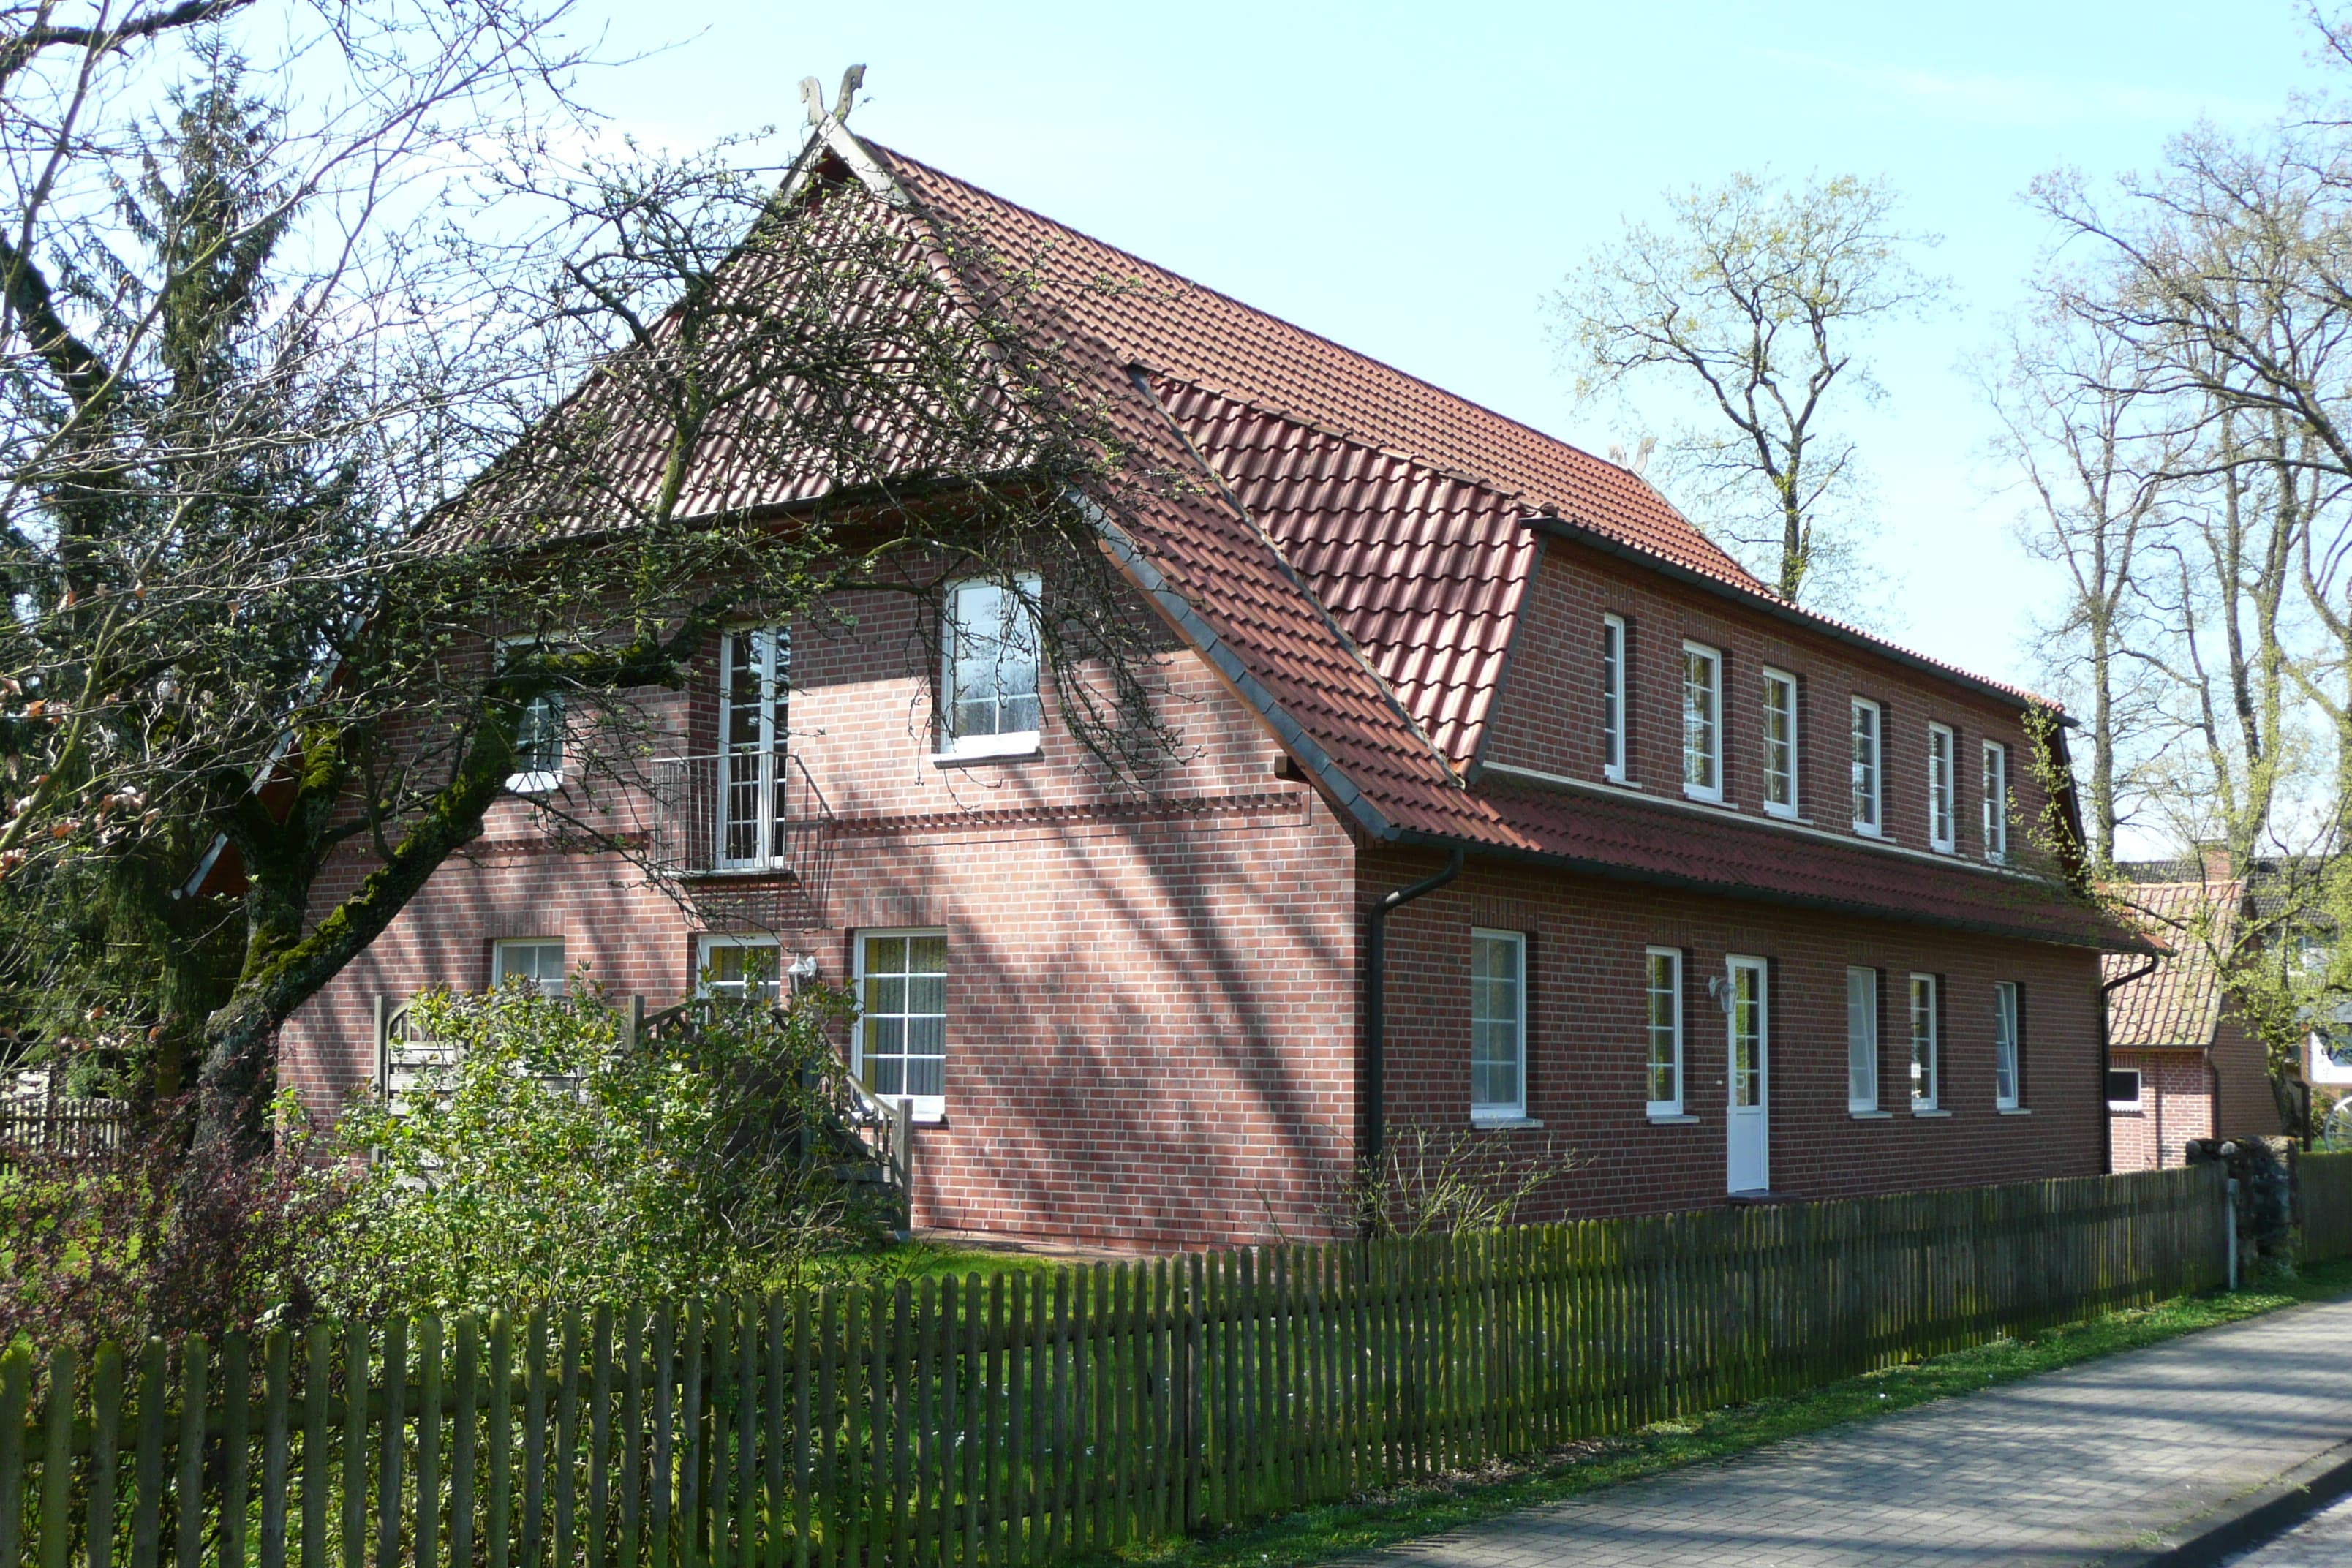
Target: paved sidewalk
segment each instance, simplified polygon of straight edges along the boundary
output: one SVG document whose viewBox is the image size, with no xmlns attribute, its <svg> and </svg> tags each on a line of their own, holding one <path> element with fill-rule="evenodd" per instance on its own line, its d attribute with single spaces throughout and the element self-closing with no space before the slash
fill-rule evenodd
<svg viewBox="0 0 2352 1568">
<path fill-rule="evenodd" d="M 2352 1301 L 2300 1307 L 2067 1370 L 1543 1507 L 1355 1560 L 1381 1568 L 1654 1568 L 1667 1564 L 1833 1565 L 2087 1563 L 2136 1543 L 2147 1545 L 2352 1436 Z"/>
</svg>

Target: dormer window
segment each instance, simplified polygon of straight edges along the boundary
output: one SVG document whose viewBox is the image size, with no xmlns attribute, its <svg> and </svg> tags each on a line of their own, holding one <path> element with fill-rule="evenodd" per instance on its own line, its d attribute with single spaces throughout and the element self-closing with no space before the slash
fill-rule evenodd
<svg viewBox="0 0 2352 1568">
<path fill-rule="evenodd" d="M 1039 637 L 1033 608 L 1040 588 L 1036 576 L 1024 575 L 1010 581 L 971 580 L 950 586 L 944 603 L 940 755 L 954 758 L 1025 754 L 1037 750 L 1040 726 Z"/>
</svg>

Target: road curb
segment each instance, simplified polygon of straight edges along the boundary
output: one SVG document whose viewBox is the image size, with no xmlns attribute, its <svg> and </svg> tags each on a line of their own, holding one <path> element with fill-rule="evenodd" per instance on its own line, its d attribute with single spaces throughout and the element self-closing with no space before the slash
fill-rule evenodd
<svg viewBox="0 0 2352 1568">
<path fill-rule="evenodd" d="M 2337 1444 L 2213 1511 L 2186 1521 L 2181 1528 L 2194 1532 L 2162 1546 L 2125 1551 L 2098 1560 L 2098 1568 L 2210 1568 L 2232 1553 L 2263 1542 L 2352 1491 L 2352 1439 Z"/>
</svg>

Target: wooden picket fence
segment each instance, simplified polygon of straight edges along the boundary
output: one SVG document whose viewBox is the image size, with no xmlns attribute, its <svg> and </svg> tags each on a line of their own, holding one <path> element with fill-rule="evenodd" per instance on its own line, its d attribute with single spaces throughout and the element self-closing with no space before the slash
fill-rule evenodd
<svg viewBox="0 0 2352 1568">
<path fill-rule="evenodd" d="M 2211 1166 L 1820 1205 L 1714 1211 L 1390 1241 L 1261 1248 L 1019 1275 L 804 1291 L 758 1300 L 331 1324 L 77 1355 L 17 1345 L 0 1357 L 0 1564 L 376 1568 L 1028 1568 L 1144 1537 L 1202 1530 L 1825 1381 L 2221 1282 L 2226 1249 L 2222 1173 Z"/>
<path fill-rule="evenodd" d="M 2319 1263 L 2352 1255 L 2352 1152 L 2304 1152 L 2295 1156 L 2296 1211 L 2301 1232 L 2301 1254 L 2305 1263 Z"/>
<path fill-rule="evenodd" d="M 129 1108 L 119 1101 L 71 1100 L 0 1100 L 0 1170 L 8 1169 L 26 1156 L 84 1158 L 120 1147 L 129 1125 Z"/>
</svg>

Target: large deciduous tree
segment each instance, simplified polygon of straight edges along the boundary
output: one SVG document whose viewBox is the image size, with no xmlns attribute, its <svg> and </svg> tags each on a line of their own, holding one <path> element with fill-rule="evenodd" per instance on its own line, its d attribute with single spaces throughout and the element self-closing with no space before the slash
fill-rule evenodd
<svg viewBox="0 0 2352 1568">
<path fill-rule="evenodd" d="M 699 157 L 597 153 L 593 129 L 567 120 L 560 14 L 510 0 L 418 3 L 324 15 L 292 53 L 257 64 L 231 26 L 247 16 L 281 29 L 309 15 L 205 5 L 144 13 L 152 26 L 25 36 L 17 48 L 41 93 L 5 105 L 11 144 L 49 151 L 16 163 L 25 222 L 1 256 L 9 313 L 0 324 L 0 523 L 15 615 L 0 632 L 1 899 L 25 930 L 96 889 L 103 948 L 133 956 L 110 976 L 56 943 L 21 975 L 79 1019 L 115 1019 L 118 1046 L 152 1035 L 160 1065 L 198 1062 L 198 1148 L 233 1152 L 256 1137 L 279 1026 L 387 926 L 441 864 L 478 837 L 549 715 L 560 713 L 585 769 L 537 807 L 553 827 L 642 858 L 645 840 L 621 805 L 658 733 L 638 694 L 680 684 L 709 634 L 739 615 L 783 619 L 847 585 L 933 593 L 943 563 L 1028 584 L 1072 729 L 1112 768 L 1142 768 L 1164 744 L 1142 671 L 1157 647 L 1100 553 L 1097 520 L 1120 514 L 1132 473 L 1033 324 L 1017 261 L 984 269 L 851 179 L 778 184 L 730 145 Z M 241 893 L 207 896 L 201 871 L 225 854 L 242 869 Z"/>
<path fill-rule="evenodd" d="M 1937 299 L 1942 285 L 1920 270 L 1914 257 L 1936 239 L 1901 227 L 1895 192 L 1885 183 L 1845 175 L 1791 185 L 1740 173 L 1718 186 L 1672 195 L 1665 225 L 1628 224 L 1618 237 L 1593 249 L 1551 303 L 1556 342 L 1581 396 L 1662 388 L 1698 408 L 1664 449 L 1667 477 L 1697 518 L 1789 601 L 1818 591 L 1847 543 L 1839 528 L 1859 496 L 1856 446 L 1838 426 L 1842 405 L 1875 401 L 1881 389 L 1858 353 L 1874 324 L 1916 314 Z"/>
</svg>

